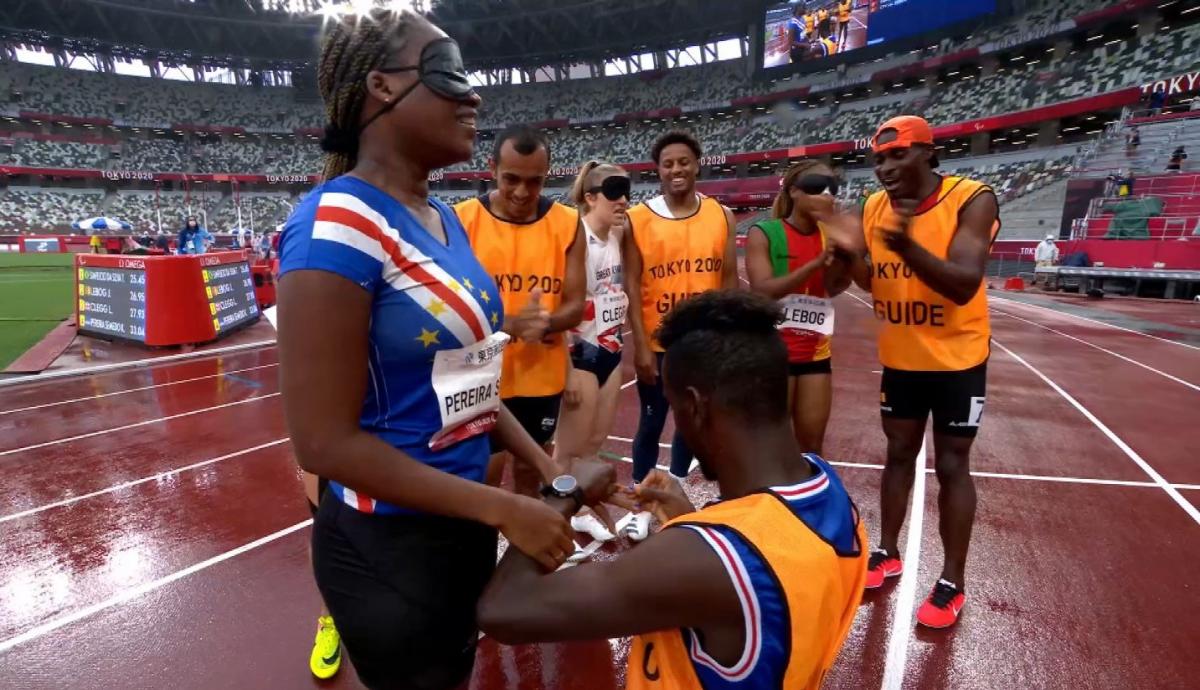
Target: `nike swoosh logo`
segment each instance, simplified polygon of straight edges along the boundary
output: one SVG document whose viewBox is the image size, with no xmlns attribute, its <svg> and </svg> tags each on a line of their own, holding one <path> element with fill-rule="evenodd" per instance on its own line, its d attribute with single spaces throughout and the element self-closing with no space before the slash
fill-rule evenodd
<svg viewBox="0 0 1200 690">
<path fill-rule="evenodd" d="M 338 648 L 332 656 L 322 658 L 322 663 L 327 665 L 331 665 L 336 662 L 337 662 L 340 657 L 340 644 Z"/>
</svg>

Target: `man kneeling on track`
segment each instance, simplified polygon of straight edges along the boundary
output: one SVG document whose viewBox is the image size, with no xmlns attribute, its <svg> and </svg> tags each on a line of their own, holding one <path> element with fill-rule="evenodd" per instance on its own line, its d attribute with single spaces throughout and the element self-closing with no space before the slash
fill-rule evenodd
<svg viewBox="0 0 1200 690">
<path fill-rule="evenodd" d="M 782 319 L 781 307 L 767 298 L 743 291 L 708 292 L 678 304 L 665 318 L 656 337 L 665 349 L 662 377 L 677 426 L 696 455 L 705 476 L 718 482 L 723 500 L 697 511 L 674 478 L 656 470 L 636 490 L 634 498 L 665 521 L 665 529 L 616 559 L 547 574 L 529 557 L 509 548 L 480 601 L 477 616 L 482 630 L 507 644 L 635 636 L 626 682 L 629 689 L 739 687 L 817 688 L 839 652 L 859 604 L 866 572 L 865 530 L 835 470 L 816 455 L 801 453 L 787 414 L 787 351 L 775 328 Z M 584 503 L 608 498 L 616 489 L 612 468 L 579 476 L 579 486 L 555 486 L 546 501 L 565 516 L 573 515 Z"/>
</svg>

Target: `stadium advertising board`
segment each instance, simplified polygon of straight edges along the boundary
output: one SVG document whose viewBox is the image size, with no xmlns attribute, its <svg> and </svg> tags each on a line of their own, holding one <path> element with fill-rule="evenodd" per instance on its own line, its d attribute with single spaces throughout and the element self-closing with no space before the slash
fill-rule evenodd
<svg viewBox="0 0 1200 690">
<path fill-rule="evenodd" d="M 64 251 L 64 245 L 60 238 L 55 236 L 24 236 L 19 238 L 20 251 L 27 253 L 60 253 Z"/>
<path fill-rule="evenodd" d="M 1161 79 L 1143 84 L 1141 90 L 1143 94 L 1153 92 L 1161 86 L 1168 96 L 1190 93 L 1200 90 L 1200 71 L 1194 71 L 1189 73 Z"/>
<path fill-rule="evenodd" d="M 996 11 L 996 0 L 791 0 L 767 6 L 763 24 L 763 67 L 768 68 L 802 64 L 871 46 L 876 46 L 935 31 Z"/>
</svg>

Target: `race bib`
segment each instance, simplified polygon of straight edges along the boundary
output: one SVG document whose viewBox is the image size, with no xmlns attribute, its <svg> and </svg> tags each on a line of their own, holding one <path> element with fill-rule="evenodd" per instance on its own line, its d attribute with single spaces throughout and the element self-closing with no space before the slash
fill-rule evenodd
<svg viewBox="0 0 1200 690">
<path fill-rule="evenodd" d="M 595 298 L 595 315 L 598 334 L 605 334 L 615 329 L 619 329 L 624 325 L 628 308 L 628 298 L 624 290 L 599 294 Z"/>
<path fill-rule="evenodd" d="M 834 311 L 831 299 L 797 294 L 791 294 L 779 300 L 784 311 L 784 321 L 778 326 L 782 329 L 794 329 L 814 332 L 827 336 L 831 336 L 834 328 Z"/>
<path fill-rule="evenodd" d="M 437 451 L 475 436 L 489 432 L 496 424 L 501 401 L 499 388 L 502 365 L 502 353 L 510 338 L 506 333 L 498 332 L 468 347 L 438 351 L 435 355 L 432 371 L 432 384 L 438 403 L 441 422 L 441 429 L 431 437 L 428 445 L 431 450 Z"/>
</svg>

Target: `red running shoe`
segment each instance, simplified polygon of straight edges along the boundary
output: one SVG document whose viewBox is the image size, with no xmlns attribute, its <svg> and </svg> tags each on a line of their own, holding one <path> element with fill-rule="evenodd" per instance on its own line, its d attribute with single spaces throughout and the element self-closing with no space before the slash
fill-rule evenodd
<svg viewBox="0 0 1200 690">
<path fill-rule="evenodd" d="M 885 549 L 875 549 L 871 554 L 868 565 L 868 571 L 865 583 L 865 589 L 874 589 L 882 586 L 886 578 L 898 576 L 903 572 L 903 564 L 899 557 L 889 555 Z"/>
<path fill-rule="evenodd" d="M 932 628 L 946 628 L 952 626 L 957 620 L 959 614 L 965 604 L 965 593 L 956 585 L 944 579 L 939 579 L 928 598 L 917 612 L 917 619 L 920 624 Z"/>
</svg>

